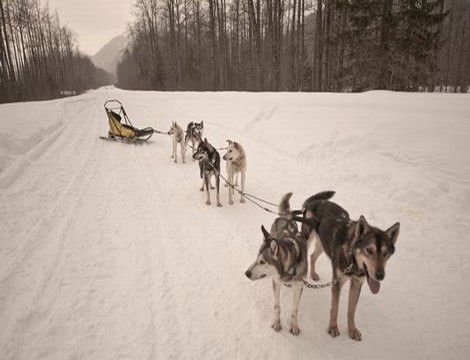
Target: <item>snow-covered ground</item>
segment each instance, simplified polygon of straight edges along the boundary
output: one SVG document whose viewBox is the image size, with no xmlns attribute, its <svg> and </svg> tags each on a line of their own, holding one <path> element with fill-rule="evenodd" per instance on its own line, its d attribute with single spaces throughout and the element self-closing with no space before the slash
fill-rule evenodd
<svg viewBox="0 0 470 360">
<path fill-rule="evenodd" d="M 9 359 L 349 359 L 465 359 L 470 352 L 470 164 L 470 95 L 418 94 L 375 92 L 360 94 L 288 94 L 127 92 L 108 87 L 79 96 L 55 101 L 0 105 L 0 359 Z M 248 153 L 247 191 L 277 203 L 287 191 L 294 191 L 293 206 L 299 208 L 306 197 L 321 190 L 337 190 L 334 200 L 346 208 L 354 219 L 363 213 L 373 225 L 385 228 L 400 220 L 401 228 L 396 254 L 390 259 L 380 293 L 375 296 L 365 286 L 358 306 L 357 324 L 364 338 L 359 344 L 348 337 L 346 323 L 347 291 L 343 291 L 339 315 L 340 338 L 332 339 L 327 333 L 330 298 L 330 289 L 304 291 L 299 312 L 300 335 L 295 337 L 285 331 L 291 304 L 290 289 L 283 289 L 281 306 L 284 329 L 276 334 L 270 327 L 273 303 L 270 280 L 250 281 L 243 274 L 255 257 L 262 240 L 260 225 L 271 226 L 273 216 L 248 203 L 229 206 L 226 187 L 222 191 L 223 208 L 205 206 L 196 162 L 172 163 L 170 137 L 155 135 L 147 144 L 135 145 L 103 141 L 98 136 L 107 134 L 107 120 L 102 105 L 107 98 L 120 98 L 134 124 L 167 130 L 174 119 L 185 125 L 191 120 L 204 120 L 206 137 L 216 146 L 224 146 L 226 138 L 241 142 Z M 319 259 L 317 271 L 325 282 L 332 274 L 325 255 Z"/>
</svg>

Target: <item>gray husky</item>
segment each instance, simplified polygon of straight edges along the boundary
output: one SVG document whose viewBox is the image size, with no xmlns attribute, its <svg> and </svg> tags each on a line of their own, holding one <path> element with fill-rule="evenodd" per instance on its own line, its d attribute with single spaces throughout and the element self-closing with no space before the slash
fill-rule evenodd
<svg viewBox="0 0 470 360">
<path fill-rule="evenodd" d="M 264 239 L 256 260 L 244 274 L 251 280 L 257 280 L 266 277 L 272 277 L 274 296 L 274 319 L 272 323 L 272 328 L 276 331 L 281 331 L 280 312 L 280 293 L 281 285 L 285 285 L 293 288 L 293 306 L 291 316 L 289 332 L 294 335 L 298 335 L 300 331 L 297 318 L 299 304 L 303 289 L 303 281 L 307 273 L 308 266 L 307 259 L 307 242 L 305 238 L 298 230 L 297 225 L 290 214 L 290 207 L 289 203 L 292 193 L 288 193 L 283 198 L 279 206 L 279 211 L 281 216 L 276 219 L 272 225 L 270 233 L 262 226 L 262 230 Z"/>
<path fill-rule="evenodd" d="M 207 137 L 203 141 L 200 142 L 196 151 L 192 158 L 199 161 L 200 176 L 203 180 L 203 184 L 201 188 L 203 192 L 205 184 L 207 197 L 206 204 L 211 205 L 210 197 L 211 179 L 213 175 L 216 180 L 216 190 L 217 206 L 220 207 L 222 206 L 219 195 L 220 181 L 220 156 L 216 149 L 207 141 Z"/>
<path fill-rule="evenodd" d="M 191 140 L 192 146 L 191 145 L 192 151 L 193 156 L 195 152 L 197 148 L 197 147 L 202 140 L 203 133 L 204 129 L 204 126 L 203 121 L 199 122 L 193 122 L 191 121 L 187 126 L 186 134 L 185 139 L 185 143 L 188 144 Z"/>
<path fill-rule="evenodd" d="M 185 163 L 186 144 L 184 136 L 184 132 L 180 126 L 175 122 L 172 122 L 172 124 L 169 131 L 168 132 L 169 135 L 172 135 L 172 150 L 173 150 L 171 158 L 174 158 L 174 162 L 177 163 L 177 144 L 179 143 L 181 148 L 181 152 L 182 162 Z"/>
<path fill-rule="evenodd" d="M 372 293 L 377 294 L 380 289 L 380 282 L 385 278 L 385 267 L 388 260 L 393 254 L 395 250 L 395 245 L 399 234 L 400 224 L 396 223 L 385 231 L 369 225 L 364 216 L 361 215 L 358 221 L 352 221 L 347 211 L 324 197 L 320 200 L 315 195 L 306 200 L 303 206 L 305 210 L 305 218 L 315 218 L 316 226 L 308 223 L 302 223 L 302 233 L 307 237 L 315 237 L 314 229 L 317 234 L 314 251 L 311 257 L 311 277 L 315 280 L 320 279 L 315 270 L 315 262 L 324 251 L 331 260 L 333 272 L 332 299 L 328 332 L 333 338 L 340 334 L 338 329 L 337 320 L 340 292 L 344 283 L 350 280 L 350 287 L 348 309 L 347 314 L 349 335 L 352 339 L 360 341 L 362 336 L 355 323 L 355 313 L 362 285 L 366 279 Z M 325 192 L 330 198 L 334 195 L 334 192 Z"/>
<path fill-rule="evenodd" d="M 226 165 L 228 180 L 230 184 L 235 185 L 234 181 L 236 176 L 238 179 L 238 174 L 241 174 L 241 190 L 243 194 L 245 187 L 246 171 L 247 167 L 246 154 L 242 146 L 238 142 L 234 142 L 227 139 L 228 145 L 227 151 L 223 157 L 226 162 Z M 229 204 L 232 205 L 233 203 L 233 196 L 234 190 L 232 186 L 229 186 Z M 244 203 L 245 201 L 244 196 L 242 194 L 239 202 Z"/>
</svg>

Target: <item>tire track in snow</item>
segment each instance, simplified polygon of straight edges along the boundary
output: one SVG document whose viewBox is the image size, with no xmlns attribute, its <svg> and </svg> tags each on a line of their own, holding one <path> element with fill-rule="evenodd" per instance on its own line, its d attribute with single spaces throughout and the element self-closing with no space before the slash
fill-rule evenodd
<svg viewBox="0 0 470 360">
<path fill-rule="evenodd" d="M 148 267 L 146 242 L 149 237 L 148 232 L 155 228 L 148 221 L 145 210 L 148 206 L 148 200 L 142 196 L 145 183 L 141 179 L 135 153 L 140 146 L 110 142 L 99 141 L 102 151 L 93 180 L 94 186 L 89 188 L 85 193 L 83 204 L 86 214 L 80 210 L 74 215 L 78 223 L 70 229 L 75 238 L 86 234 L 86 238 L 78 238 L 78 242 L 70 241 L 55 273 L 51 290 L 45 295 L 41 306 L 54 321 L 50 324 L 42 320 L 43 329 L 38 330 L 39 326 L 33 327 L 35 334 L 31 335 L 29 340 L 41 341 L 43 348 L 48 346 L 39 336 L 45 331 L 59 343 L 69 342 L 68 346 L 49 345 L 48 357 L 54 354 L 58 359 L 72 356 L 101 359 L 105 357 L 144 358 L 151 357 L 151 346 L 141 346 L 151 325 L 147 323 L 153 312 L 149 310 L 148 299 L 152 299 L 149 294 Z M 70 291 L 75 294 L 73 298 L 69 295 Z M 92 223 L 92 219 L 97 219 L 97 223 Z"/>
<path fill-rule="evenodd" d="M 88 148 L 81 148 L 81 157 L 77 167 L 73 166 L 74 168 L 69 180 L 62 188 L 50 208 L 45 211 L 34 225 L 28 229 L 26 234 L 19 236 L 26 238 L 26 242 L 18 252 L 21 256 L 14 258 L 14 262 L 7 267 L 10 271 L 2 279 L 0 285 L 0 302 L 3 311 L 8 309 L 8 313 L 1 312 L 2 328 L 6 333 L 17 334 L 8 342 L 2 345 L 2 349 L 8 353 L 9 349 L 20 349 L 24 333 L 24 327 L 28 328 L 37 318 L 42 319 L 46 314 L 36 313 L 36 304 L 41 298 L 54 273 L 64 247 L 67 230 L 83 191 L 89 183 L 93 170 L 92 165 L 97 163 L 89 160 L 93 147 L 93 143 L 89 143 Z M 70 130 L 76 136 L 75 143 L 79 143 L 89 126 L 94 124 L 78 124 L 81 131 L 76 132 L 77 120 L 76 120 L 60 133 L 61 139 L 56 139 L 52 142 L 50 147 L 37 157 L 37 161 L 48 161 L 47 157 L 52 156 L 54 147 L 64 141 L 63 137 L 71 135 Z M 86 119 L 93 119 L 96 112 L 96 102 L 91 109 Z M 43 241 L 45 232 L 55 236 L 47 236 L 48 242 Z M 73 142 L 68 146 L 74 151 Z M 10 330 L 13 325 L 15 330 Z M 57 180 L 51 179 L 52 183 Z"/>
<path fill-rule="evenodd" d="M 197 307 L 188 308 L 187 302 L 191 302 L 199 288 L 201 279 L 195 279 L 192 271 L 185 260 L 190 257 L 195 259 L 199 258 L 199 247 L 193 247 L 191 236 L 195 232 L 187 233 L 184 227 L 179 226 L 182 214 L 175 215 L 166 212 L 164 208 L 168 205 L 173 209 L 175 201 L 181 201 L 179 187 L 187 181 L 180 175 L 188 173 L 189 168 L 194 166 L 188 158 L 189 164 L 173 164 L 165 148 L 158 157 L 159 165 L 163 167 L 164 171 L 153 172 L 154 167 L 149 168 L 142 163 L 151 163 L 153 158 L 149 156 L 145 162 L 141 160 L 141 168 L 147 183 L 152 203 L 157 204 L 158 213 L 152 215 L 158 222 L 157 232 L 154 236 L 157 245 L 151 252 L 151 266 L 155 268 L 151 271 L 153 286 L 154 320 L 156 324 L 173 324 L 168 329 L 159 329 L 158 325 L 154 326 L 153 340 L 154 356 L 169 358 L 194 358 L 197 351 L 193 346 L 188 346 L 197 332 L 192 330 L 192 321 L 188 318 L 196 316 L 191 312 L 198 312 Z M 160 176 L 163 172 L 170 180 L 173 176 L 177 176 L 183 180 L 176 185 L 171 192 L 167 192 L 168 184 L 162 184 Z M 185 201 L 179 204 L 184 208 L 183 213 L 190 209 L 192 204 L 188 204 L 185 196 Z M 190 354 L 182 355 L 181 352 L 190 350 Z M 204 323 L 204 317 L 200 316 L 200 324 Z M 149 152 L 142 151 L 142 155 L 149 155 Z M 192 257 L 187 253 L 191 247 Z M 202 223 L 203 219 L 199 217 L 198 223 Z"/>
<path fill-rule="evenodd" d="M 163 189 L 158 187 L 159 181 L 155 181 L 153 171 L 158 160 L 170 162 L 170 157 L 166 158 L 166 150 L 159 149 L 160 153 L 156 160 L 153 156 L 148 156 L 152 152 L 147 148 L 136 148 L 135 153 L 141 176 L 144 181 L 144 187 L 149 195 L 147 199 L 148 205 L 144 215 L 147 219 L 144 224 L 152 224 L 151 229 L 146 229 L 145 233 L 150 234 L 147 239 L 145 252 L 147 257 L 148 280 L 151 289 L 149 301 L 152 313 L 151 320 L 151 326 L 145 340 L 151 345 L 152 352 L 148 359 L 169 358 L 180 358 L 180 352 L 187 344 L 180 336 L 185 326 L 180 323 L 180 313 L 181 309 L 178 305 L 179 294 L 174 290 L 181 280 L 175 280 L 172 275 L 178 265 L 175 261 L 177 257 L 182 256 L 180 239 L 166 236 L 173 233 L 171 226 L 175 226 L 174 221 L 167 218 L 164 211 L 156 213 L 148 211 L 154 208 L 156 203 L 160 210 L 168 201 Z M 142 156 L 146 157 L 146 161 L 142 160 Z M 162 324 L 167 326 L 161 327 Z"/>
<path fill-rule="evenodd" d="M 134 259 L 132 246 L 117 244 L 113 236 L 114 224 L 113 219 L 116 215 L 112 208 L 115 202 L 114 184 L 117 191 L 121 191 L 123 184 L 112 180 L 122 175 L 120 171 L 126 168 L 114 166 L 121 160 L 126 160 L 125 156 L 120 158 L 115 148 L 123 144 L 105 142 L 95 139 L 93 149 L 98 145 L 101 152 L 88 173 L 96 184 L 92 187 L 87 186 L 88 181 L 83 184 L 75 184 L 75 188 L 81 190 L 80 198 L 85 191 L 86 198 L 82 201 L 94 201 L 95 186 L 101 190 L 102 182 L 110 182 L 111 190 L 98 195 L 95 208 L 96 217 L 101 223 L 99 239 L 92 240 L 91 246 L 84 247 L 89 241 L 76 237 L 84 235 L 80 227 L 85 224 L 85 229 L 94 225 L 87 225 L 80 209 L 73 211 L 73 216 L 79 224 L 71 226 L 72 233 L 66 244 L 62 244 L 60 258 L 56 256 L 55 270 L 50 272 L 46 287 L 36 297 L 40 300 L 31 313 L 31 318 L 24 322 L 25 327 L 29 327 L 28 336 L 24 338 L 19 325 L 19 338 L 11 347 L 20 349 L 25 358 L 35 356 L 33 344 L 40 343 L 46 357 L 54 355 L 60 358 L 72 356 L 103 359 L 103 353 L 94 349 L 108 349 L 104 354 L 116 353 L 128 358 L 139 353 L 131 344 L 136 341 L 135 332 L 127 332 L 122 335 L 114 330 L 104 333 L 105 325 L 116 321 L 114 314 L 122 313 L 126 315 L 127 303 L 119 304 L 121 289 L 115 290 L 109 285 L 118 281 L 119 271 L 111 273 L 111 269 L 116 270 L 116 260 L 120 254 L 129 254 L 130 259 Z M 45 332 L 52 338 L 61 339 L 50 345 L 43 336 Z M 92 150 L 83 158 L 84 167 L 93 154 Z M 141 184 L 137 183 L 129 189 L 139 189 Z M 124 173 L 124 178 L 134 180 L 128 173 Z M 89 118 L 97 124 L 94 113 Z M 93 209 L 87 202 L 82 207 Z M 95 171 L 102 166 L 106 171 Z M 97 130 L 97 125 L 87 129 Z M 76 171 L 85 170 L 80 165 Z M 80 242 L 73 242 L 73 236 Z M 65 341 L 70 344 L 61 346 Z M 81 319 L 77 324 L 77 315 Z M 110 189 L 104 185 L 104 190 Z M 70 290 L 75 295 L 70 296 Z M 77 348 L 76 344 L 83 344 Z M 78 267 L 80 272 L 75 272 Z M 111 237 L 106 234 L 107 230 Z M 120 341 L 115 340 L 121 337 Z"/>
<path fill-rule="evenodd" d="M 66 154 L 62 153 L 61 156 L 68 167 L 52 165 L 60 170 L 60 174 L 47 178 L 43 183 L 41 178 L 43 169 L 41 162 L 49 165 L 55 163 L 47 158 L 55 158 L 55 143 L 60 149 L 64 141 L 63 136 L 73 136 L 76 128 L 69 125 L 67 131 L 61 133 L 62 138 L 54 140 L 47 150 L 44 150 L 39 160 L 28 173 L 24 175 L 24 179 L 19 179 L 13 187 L 8 189 L 5 193 L 5 204 L 16 206 L 15 201 L 9 200 L 14 197 L 18 202 L 18 197 L 39 197 L 38 202 L 48 204 L 47 200 L 51 197 L 56 199 L 52 203 L 48 209 L 44 209 L 39 206 L 35 209 L 27 210 L 36 212 L 39 216 L 31 220 L 32 226 L 25 222 L 24 217 L 20 217 L 21 224 L 12 224 L 11 228 L 15 230 L 15 234 L 19 239 L 33 239 L 19 246 L 16 241 L 11 248 L 21 256 L 12 258 L 7 250 L 5 259 L 13 258 L 14 264 L 9 264 L 6 260 L 2 265 L 11 270 L 0 280 L 0 286 L 23 264 L 34 248 L 38 241 L 40 229 L 50 225 L 45 223 L 53 218 L 53 213 L 58 212 L 58 208 L 63 205 L 67 194 L 73 187 L 75 178 L 79 176 L 79 169 L 69 165 L 70 153 Z M 87 130 L 85 126 L 80 126 L 81 130 L 75 138 L 75 144 L 79 143 L 82 136 Z M 56 195 L 57 185 L 62 183 L 64 178 L 66 181 L 65 185 L 60 188 L 61 192 Z M 74 150 L 74 146 L 69 145 L 66 150 Z M 7 211 L 13 211 L 24 210 L 22 209 L 14 208 Z M 21 233 L 16 233 L 18 227 Z M 42 189 L 49 189 L 48 193 Z M 13 220 L 18 217 L 12 216 Z M 68 171 L 72 168 L 72 172 Z"/>
</svg>

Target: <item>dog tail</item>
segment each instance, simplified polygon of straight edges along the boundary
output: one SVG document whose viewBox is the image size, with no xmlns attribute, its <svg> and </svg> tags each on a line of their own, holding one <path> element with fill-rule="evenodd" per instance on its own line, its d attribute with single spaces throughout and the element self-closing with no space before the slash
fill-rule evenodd
<svg viewBox="0 0 470 360">
<path fill-rule="evenodd" d="M 293 193 L 292 192 L 288 192 L 290 193 L 285 194 L 281 200 L 280 204 L 279 205 L 279 211 L 280 215 L 284 217 L 288 217 L 290 214 L 290 198 L 291 198 Z"/>
<path fill-rule="evenodd" d="M 332 198 L 334 196 L 335 192 L 336 191 L 324 191 L 319 193 L 318 193 L 310 197 L 304 202 L 303 207 L 304 209 L 308 209 L 310 206 L 312 202 L 320 200 L 328 200 Z"/>
</svg>

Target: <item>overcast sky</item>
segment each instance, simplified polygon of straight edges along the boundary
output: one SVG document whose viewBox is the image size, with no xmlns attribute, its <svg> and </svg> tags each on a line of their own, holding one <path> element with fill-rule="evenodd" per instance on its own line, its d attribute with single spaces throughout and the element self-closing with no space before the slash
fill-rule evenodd
<svg viewBox="0 0 470 360">
<path fill-rule="evenodd" d="M 128 24 L 132 19 L 132 6 L 135 0 L 48 0 L 51 13 L 56 9 L 63 24 L 65 24 L 75 32 L 79 48 L 81 52 L 89 55 L 93 55 L 106 43 L 113 38 L 124 33 Z M 43 4 L 47 4 L 47 0 L 40 0 Z"/>
</svg>

